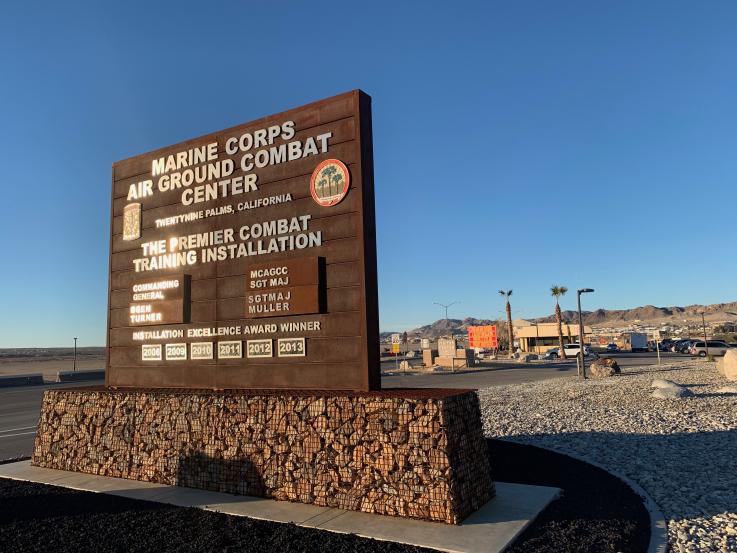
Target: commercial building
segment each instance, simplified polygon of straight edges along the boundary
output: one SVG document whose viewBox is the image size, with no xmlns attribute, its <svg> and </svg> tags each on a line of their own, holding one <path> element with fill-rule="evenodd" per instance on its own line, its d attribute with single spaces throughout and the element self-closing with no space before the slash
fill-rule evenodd
<svg viewBox="0 0 737 553">
<path fill-rule="evenodd" d="M 523 320 L 518 320 L 513 322 L 513 326 L 515 337 L 515 344 L 522 352 L 537 353 L 544 354 L 548 349 L 559 346 L 559 340 L 557 323 L 541 323 L 537 324 Z M 571 343 L 577 343 L 579 340 L 579 326 L 575 324 L 562 323 L 563 341 L 564 344 Z M 592 334 L 592 328 L 588 326 L 584 325 L 584 342 L 588 343 Z"/>
</svg>

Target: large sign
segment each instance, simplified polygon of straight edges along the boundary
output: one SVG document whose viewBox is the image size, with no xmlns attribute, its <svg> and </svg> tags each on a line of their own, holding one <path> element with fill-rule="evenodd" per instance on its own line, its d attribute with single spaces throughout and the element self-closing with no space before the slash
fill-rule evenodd
<svg viewBox="0 0 737 553">
<path fill-rule="evenodd" d="M 379 352 L 371 118 L 370 97 L 359 91 L 354 91 L 113 164 L 113 178 L 108 335 L 107 385 L 116 386 L 207 388 L 271 388 L 367 390 L 379 388 Z"/>
<path fill-rule="evenodd" d="M 498 341 L 496 325 L 486 325 L 484 326 L 471 326 L 467 327 L 469 347 L 472 348 L 498 348 Z"/>
</svg>

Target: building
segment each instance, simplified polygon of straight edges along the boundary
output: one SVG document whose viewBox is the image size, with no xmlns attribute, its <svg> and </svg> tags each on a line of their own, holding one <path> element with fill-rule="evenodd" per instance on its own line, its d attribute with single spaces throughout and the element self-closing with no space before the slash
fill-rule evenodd
<svg viewBox="0 0 737 553">
<path fill-rule="evenodd" d="M 537 324 L 521 320 L 513 322 L 513 328 L 515 336 L 515 344 L 522 352 L 537 353 L 544 354 L 549 349 L 559 346 L 558 328 L 556 323 L 541 323 Z M 575 324 L 562 323 L 563 343 L 577 343 L 579 339 L 579 326 Z M 584 342 L 587 343 L 591 340 L 592 331 L 591 327 L 584 325 Z"/>
</svg>

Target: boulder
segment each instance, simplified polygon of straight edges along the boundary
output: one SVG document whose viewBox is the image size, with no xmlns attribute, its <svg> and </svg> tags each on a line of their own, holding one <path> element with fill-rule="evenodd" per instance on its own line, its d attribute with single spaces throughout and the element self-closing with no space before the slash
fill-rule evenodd
<svg viewBox="0 0 737 553">
<path fill-rule="evenodd" d="M 728 381 L 737 381 L 737 349 L 728 349 L 718 366 L 718 369 Z"/>
<path fill-rule="evenodd" d="M 409 362 L 405 360 L 406 361 L 401 361 L 399 365 L 399 369 L 403 371 L 407 371 L 411 369 L 410 363 Z"/>
<path fill-rule="evenodd" d="M 681 385 L 674 382 L 670 380 L 664 379 L 654 379 L 651 384 L 651 388 L 664 389 L 671 389 L 683 387 Z"/>
<path fill-rule="evenodd" d="M 683 386 L 675 386 L 677 387 L 665 388 L 658 388 L 653 391 L 652 397 L 660 399 L 677 399 L 694 396 L 693 392 L 689 389 Z"/>
<path fill-rule="evenodd" d="M 610 377 L 622 373 L 615 359 L 609 358 L 601 358 L 594 361 L 589 367 L 589 376 L 596 379 Z"/>
<path fill-rule="evenodd" d="M 654 379 L 651 385 L 655 389 L 652 394 L 652 397 L 662 399 L 676 399 L 694 396 L 693 392 L 688 388 L 666 379 Z"/>
</svg>

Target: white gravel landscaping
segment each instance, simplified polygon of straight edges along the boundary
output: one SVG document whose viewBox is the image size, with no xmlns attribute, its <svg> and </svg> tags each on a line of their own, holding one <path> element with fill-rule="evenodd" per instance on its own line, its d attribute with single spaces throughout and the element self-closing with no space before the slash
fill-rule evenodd
<svg viewBox="0 0 737 553">
<path fill-rule="evenodd" d="M 729 384 L 717 371 L 715 363 L 686 358 L 656 367 L 624 368 L 621 375 L 599 380 L 580 381 L 575 377 L 565 377 L 532 383 L 494 387 L 479 391 L 486 435 L 574 454 L 598 463 L 630 478 L 642 486 L 658 504 L 668 520 L 669 545 L 674 552 L 737 551 L 737 392 L 720 390 Z M 651 385 L 654 379 L 666 379 L 686 386 L 694 395 L 677 399 L 654 398 Z"/>
</svg>

